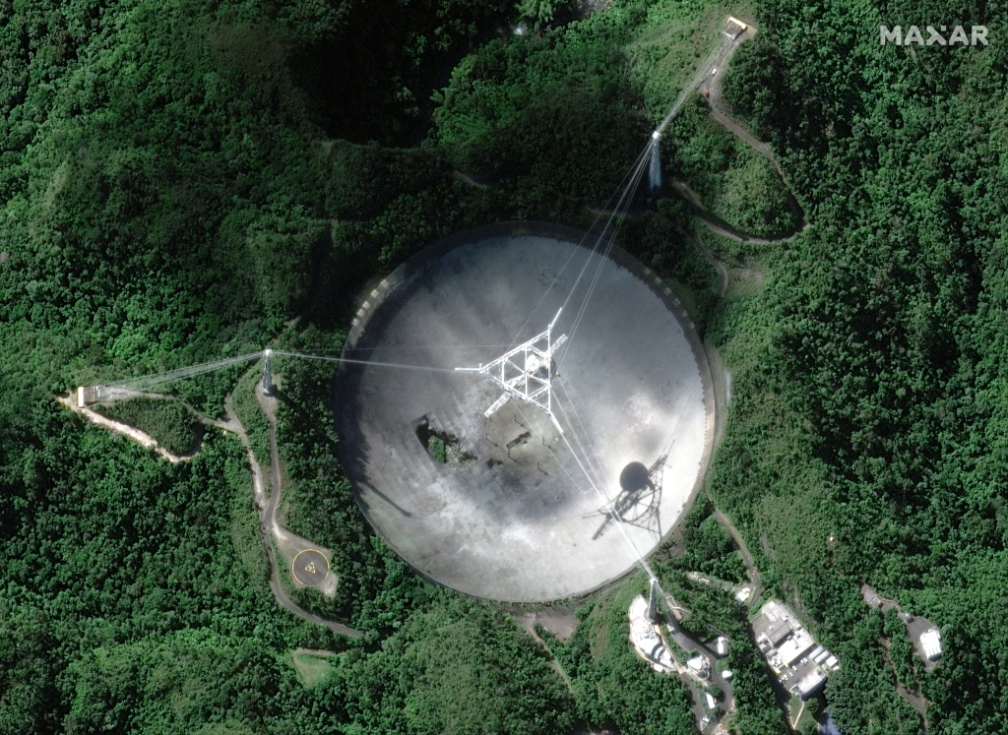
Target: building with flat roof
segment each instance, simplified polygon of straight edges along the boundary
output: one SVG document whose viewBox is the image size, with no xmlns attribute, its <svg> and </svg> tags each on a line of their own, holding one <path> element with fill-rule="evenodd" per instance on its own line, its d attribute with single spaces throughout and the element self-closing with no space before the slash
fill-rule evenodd
<svg viewBox="0 0 1008 735">
<path fill-rule="evenodd" d="M 805 699 L 816 691 L 825 683 L 827 676 L 820 668 L 816 668 L 797 681 L 795 685 L 796 693 L 799 698 Z"/>
<path fill-rule="evenodd" d="M 801 659 L 815 647 L 815 642 L 810 633 L 803 629 L 792 631 L 790 636 L 777 647 L 777 651 L 784 666 L 790 667 L 795 662 Z"/>
<path fill-rule="evenodd" d="M 935 661 L 941 656 L 941 638 L 940 633 L 937 628 L 933 628 L 921 634 L 920 643 L 925 655 L 928 660 Z"/>
<path fill-rule="evenodd" d="M 698 678 L 705 681 L 709 679 L 710 675 L 710 664 L 707 658 L 701 655 L 698 655 L 688 660 L 687 664 L 688 668 L 695 673 Z"/>
<path fill-rule="evenodd" d="M 785 619 L 779 619 L 770 626 L 764 634 L 771 645 L 775 647 L 779 645 L 786 638 L 792 634 L 792 628 L 789 620 Z"/>
<path fill-rule="evenodd" d="M 821 688 L 831 672 L 839 668 L 839 660 L 827 649 L 818 643 L 812 635 L 798 620 L 792 611 L 780 602 L 772 600 L 763 605 L 753 623 L 753 630 L 758 646 L 781 683 L 792 693 L 803 700 Z"/>
<path fill-rule="evenodd" d="M 727 656 L 729 648 L 728 649 L 729 640 L 724 636 L 719 636 L 716 640 L 715 645 L 715 649 L 718 656 L 723 657 Z"/>
</svg>

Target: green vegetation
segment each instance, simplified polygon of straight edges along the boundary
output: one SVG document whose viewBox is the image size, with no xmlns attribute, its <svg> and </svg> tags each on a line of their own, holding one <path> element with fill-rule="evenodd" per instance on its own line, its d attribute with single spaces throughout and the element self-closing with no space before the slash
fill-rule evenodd
<svg viewBox="0 0 1008 735">
<path fill-rule="evenodd" d="M 646 11 L 636 3 L 630 7 L 615 7 L 611 13 L 595 14 L 567 28 L 545 30 L 542 35 L 519 39 L 491 41 L 457 65 L 433 118 L 435 140 L 450 149 L 458 167 L 476 177 L 486 179 L 511 192 L 519 203 L 518 217 L 527 218 L 543 205 L 536 201 L 549 190 L 551 199 L 559 198 L 556 214 L 577 212 L 575 197 L 588 197 L 597 205 L 606 201 L 640 151 L 648 132 L 648 122 L 639 114 L 640 88 L 631 75 L 622 49 Z"/>
<path fill-rule="evenodd" d="M 158 640 L 149 638 L 137 643 L 104 645 L 90 650 L 70 666 L 67 672 L 68 684 L 74 695 L 65 721 L 70 732 L 123 731 L 182 733 L 189 731 L 190 723 L 215 721 L 259 728 L 265 725 L 273 699 L 277 696 L 276 683 L 280 676 L 279 663 L 251 638 L 241 643 L 221 637 L 211 632 L 186 630 L 172 633 Z"/>
<path fill-rule="evenodd" d="M 377 651 L 363 658 L 356 650 L 330 658 L 330 672 L 311 690 L 318 693 L 310 708 L 303 708 L 292 723 L 298 732 L 318 732 L 326 722 L 346 723 L 324 732 L 436 733 L 451 732 L 467 735 L 498 732 L 503 735 L 570 732 L 574 723 L 569 696 L 539 647 L 503 613 L 489 610 L 486 606 L 454 598 L 411 617 L 401 629 L 386 639 Z"/>
<path fill-rule="evenodd" d="M 748 577 L 744 562 L 731 537 L 713 515 L 711 506 L 701 498 L 690 510 L 679 526 L 685 553 L 669 562 L 673 568 L 701 573 L 731 583 L 743 583 Z"/>
<path fill-rule="evenodd" d="M 231 395 L 231 409 L 245 431 L 251 448 L 262 469 L 264 481 L 268 482 L 271 457 L 269 435 L 270 427 L 269 420 L 257 397 L 256 391 L 261 381 L 264 360 L 259 360 L 253 365 L 237 380 Z"/>
<path fill-rule="evenodd" d="M 285 501 L 289 506 L 287 528 L 333 551 L 329 566 L 339 577 L 336 597 L 331 600 L 312 588 L 293 591 L 292 598 L 304 607 L 323 616 L 348 622 L 352 627 L 366 631 L 373 640 L 399 629 L 411 612 L 449 594 L 408 571 L 408 567 L 373 533 L 354 502 L 350 484 L 341 473 L 335 451 L 338 440 L 333 429 L 331 363 L 277 358 L 274 369 L 284 374 L 284 400 L 278 413 L 278 440 L 291 484 L 285 487 Z M 295 351 L 313 344 L 323 350 L 322 344 L 342 344 L 343 334 L 330 336 L 310 327 L 304 330 L 285 334 L 279 349 Z"/>
<path fill-rule="evenodd" d="M 907 633 L 906 627 L 901 619 L 897 610 L 891 609 L 884 617 L 884 627 L 885 643 L 888 648 L 888 657 L 897 681 L 903 683 L 909 690 L 914 691 L 918 688 L 917 683 L 923 671 L 922 661 L 915 653 Z"/>
<path fill-rule="evenodd" d="M 851 644 L 840 653 L 843 657 L 842 668 L 833 674 L 827 684 L 827 696 L 834 718 L 839 722 L 841 718 L 857 731 L 877 730 L 896 726 L 902 732 L 923 735 L 924 729 L 920 717 L 908 703 L 896 693 L 896 681 L 880 640 L 883 630 L 882 618 L 877 611 L 873 611 L 854 629 Z"/>
<path fill-rule="evenodd" d="M 477 458 L 459 448 L 459 439 L 453 435 L 431 428 L 428 421 L 424 420 L 417 428 L 416 432 L 418 438 L 434 459 L 438 462 L 452 466 L 457 466 L 473 462 Z"/>
<path fill-rule="evenodd" d="M 137 398 L 126 401 L 120 401 L 108 408 L 101 409 L 102 414 L 136 427 L 150 435 L 170 452 L 181 455 L 193 451 L 202 433 L 202 429 L 198 421 L 186 407 L 177 401 L 166 399 Z"/>
<path fill-rule="evenodd" d="M 671 282 L 702 335 L 717 305 L 719 283 L 716 271 L 704 258 L 682 227 L 686 218 L 684 205 L 676 200 L 662 199 L 657 202 L 655 211 L 647 211 L 625 222 L 618 235 L 617 243 L 662 277 Z"/>
<path fill-rule="evenodd" d="M 296 25 L 309 24 L 307 42 L 297 48 L 290 61 L 292 76 L 305 93 L 310 120 L 322 127 L 329 137 L 364 143 L 374 140 L 389 146 L 414 145 L 426 136 L 433 102 L 431 88 L 463 54 L 479 40 L 506 32 L 500 27 L 515 19 L 515 3 L 511 0 L 411 0 L 407 5 L 397 0 L 369 0 L 365 3 L 341 0 L 327 3 L 299 3 L 289 10 L 271 11 L 284 14 Z M 548 20 L 560 3 L 555 0 L 529 0 L 520 8 L 539 20 Z M 254 15 L 270 15 L 270 10 L 257 10 Z M 263 32 L 267 40 L 276 33 Z"/>
<path fill-rule="evenodd" d="M 850 9 L 785 1 L 762 3 L 760 34 L 736 54 L 724 88 L 729 100 L 775 148 L 795 190 L 799 192 L 813 228 L 768 261 L 772 276 L 757 302 L 734 305 L 716 325 L 727 363 L 734 366 L 732 423 L 714 464 L 713 500 L 733 518 L 782 595 L 797 605 L 825 645 L 837 652 L 843 667 L 826 685 L 829 708 L 844 735 L 874 732 L 915 732 L 924 725 L 897 693 L 881 641 L 882 620 L 857 599 L 862 580 L 940 625 L 946 647 L 942 663 L 921 679 L 931 734 L 997 729 L 1008 715 L 997 661 L 1008 651 L 1008 634 L 999 623 L 1008 605 L 1001 582 L 1008 574 L 1005 498 L 1006 462 L 1004 364 L 1005 278 L 1006 181 L 1003 174 L 1005 51 L 1002 47 L 879 47 L 879 25 L 914 22 L 904 10 Z M 914 7 L 913 17 L 962 17 L 964 12 L 939 2 Z M 968 20 L 1003 33 L 1003 19 L 976 10 Z"/>
<path fill-rule="evenodd" d="M 579 716 L 592 727 L 613 727 L 628 735 L 645 735 L 658 732 L 691 732 L 694 727 L 690 694 L 678 677 L 656 675 L 648 665 L 636 656 L 628 640 L 627 611 L 634 597 L 647 591 L 646 580 L 638 574 L 577 612 L 581 622 L 570 641 L 563 645 L 552 639 L 550 648 L 569 677 Z"/>
<path fill-rule="evenodd" d="M 367 529 L 333 458 L 326 371 L 306 390 L 312 412 L 329 420 L 287 430 L 284 456 L 300 458 L 297 490 L 327 498 L 311 515 L 335 549 L 341 596 L 333 616 L 370 631 L 366 643 L 346 656 L 357 661 L 348 696 L 335 697 L 324 681 L 306 691 L 281 655 L 296 646 L 346 652 L 349 642 L 278 608 L 267 587 L 267 570 L 244 451 L 233 437 L 211 429 L 194 461 L 173 466 L 61 409 L 51 394 L 82 383 L 137 376 L 261 349 L 298 313 L 305 347 L 328 348 L 359 283 L 444 233 L 512 211 L 507 196 L 485 193 L 454 178 L 443 152 L 431 148 L 405 151 L 324 139 L 299 64 L 319 44 L 364 30 L 386 32 L 389 17 L 408 23 L 412 16 L 306 2 L 261 8 L 243 3 L 80 2 L 0 4 L 0 108 L 0 335 L 5 399 L 0 409 L 0 732 L 342 732 L 375 714 L 371 694 L 387 679 L 408 671 L 382 645 L 431 596 L 454 597 L 415 578 Z M 458 704 L 498 702 L 502 732 L 571 730 L 559 680 L 510 623 L 484 609 L 446 606 L 438 617 L 415 617 L 409 640 L 426 641 L 442 625 L 481 618 L 468 679 L 443 684 L 458 693 Z M 259 456 L 266 459 L 266 424 L 251 393 L 258 369 L 242 366 L 171 386 L 177 395 L 212 417 L 222 417 L 224 396 L 231 392 Z M 453 712 L 437 709 L 441 688 L 424 689 L 419 668 L 402 693 L 412 697 L 415 726 L 435 731 Z M 462 2 L 427 7 L 457 41 L 483 31 L 467 22 Z M 503 678 L 485 679 L 490 661 L 507 662 L 506 674 L 531 672 L 498 691 Z M 396 732 L 406 700 L 389 699 L 390 722 L 363 732 Z M 151 430 L 164 441 L 186 424 L 157 416 Z M 408 115 L 382 110 L 391 137 L 408 128 Z M 456 47 L 428 54 L 428 69 Z M 341 68 L 373 58 L 347 53 Z M 474 2 L 472 12 L 485 18 L 487 4 Z M 363 129 L 376 117 L 363 114 L 356 123 Z M 322 705 L 336 707 L 319 721 Z"/>
<path fill-rule="evenodd" d="M 151 0 L 0 2 L 0 381 L 0 732 L 552 733 L 573 731 L 577 721 L 632 732 L 688 731 L 693 727 L 687 690 L 635 660 L 626 641 L 626 605 L 642 587 L 634 578 L 592 601 L 569 644 L 549 643 L 572 684 L 570 694 L 536 645 L 502 614 L 422 581 L 371 533 L 338 466 L 331 414 L 331 365 L 281 361 L 280 443 L 292 484 L 288 519 L 291 529 L 330 548 L 340 583 L 335 600 L 302 589 L 301 604 L 366 632 L 352 642 L 279 609 L 272 598 L 244 450 L 233 437 L 211 429 L 193 461 L 173 466 L 61 409 L 52 395 L 89 381 L 111 382 L 262 349 L 338 350 L 359 287 L 442 235 L 489 221 L 528 218 L 582 225 L 607 200 L 711 42 L 728 8 L 689 1 L 624 0 L 560 28 L 548 25 L 557 3 L 461 0 L 155 3 Z M 827 684 L 828 707 L 844 734 L 923 731 L 920 717 L 894 690 L 920 682 L 932 735 L 1003 730 L 1008 558 L 1007 230 L 1005 156 L 1006 25 L 985 8 L 933 3 L 908 10 L 790 0 L 761 0 L 750 9 L 760 33 L 737 52 L 723 82 L 727 100 L 760 138 L 770 142 L 813 227 L 788 244 L 757 248 L 702 233 L 705 243 L 759 276 L 734 282 L 720 302 L 716 274 L 692 246 L 686 209 L 675 194 L 639 195 L 618 241 L 678 288 L 733 375 L 729 423 L 709 477 L 711 498 L 739 526 L 770 590 L 790 603 L 843 664 Z M 763 160 L 711 122 L 701 102 L 691 99 L 662 142 L 665 172 L 698 192 L 707 207 L 736 227 L 770 235 L 795 229 L 778 181 Z M 712 519 L 690 514 L 685 557 L 660 564 L 663 581 L 694 614 L 686 623 L 695 634 L 729 633 L 739 730 L 747 735 L 786 732 L 763 663 L 729 594 L 684 579 L 682 567 L 739 580 L 738 560 Z M 259 368 L 240 366 L 171 386 L 178 397 L 216 418 L 230 392 L 260 458 L 266 459 L 266 422 L 251 393 Z M 936 622 L 943 630 L 945 658 L 925 675 L 895 625 L 860 603 L 862 580 Z M 879 47 L 878 27 L 931 21 L 987 24 L 989 47 Z M 117 405 L 175 449 L 188 449 L 191 423 L 174 402 Z M 335 651 L 328 674 L 308 689 L 283 657 L 297 647 Z M 521 14 L 539 23 L 522 36 L 494 34 Z"/>
<path fill-rule="evenodd" d="M 792 695 L 789 699 L 787 709 L 789 722 L 795 723 L 794 731 L 800 735 L 813 735 L 818 732 L 818 725 L 809 709 L 809 705 L 817 700 L 812 698 L 805 703 L 796 696 Z"/>
<path fill-rule="evenodd" d="M 724 183 L 710 205 L 711 210 L 720 217 L 746 234 L 758 236 L 789 236 L 801 227 L 801 222 L 795 215 L 788 193 L 781 180 L 767 159 L 735 138 L 736 155 L 730 167 L 724 174 Z"/>
<path fill-rule="evenodd" d="M 445 441 L 436 435 L 431 437 L 428 448 L 435 460 L 436 461 L 442 464 L 448 464 L 448 456 Z"/>
<path fill-rule="evenodd" d="M 711 118 L 709 106 L 698 95 L 686 104 L 669 132 L 663 138 L 663 146 L 674 146 L 673 176 L 688 185 L 708 210 L 747 235 L 772 237 L 791 235 L 802 226 L 791 204 L 787 190 L 768 160 Z"/>
<path fill-rule="evenodd" d="M 312 686 L 323 680 L 330 669 L 328 658 L 329 657 L 300 651 L 292 651 L 290 655 L 293 664 L 305 686 Z"/>
<path fill-rule="evenodd" d="M 231 497 L 230 517 L 231 521 L 231 541 L 234 547 L 236 558 L 250 581 L 251 586 L 256 587 L 259 594 L 267 595 L 267 588 L 270 572 L 264 549 L 263 537 L 260 530 L 259 515 L 251 492 L 252 480 L 251 470 L 246 459 L 239 455 L 232 455 L 225 468 L 225 486 Z"/>
<path fill-rule="evenodd" d="M 663 562 L 655 566 L 664 589 L 691 612 L 682 623 L 683 629 L 699 640 L 711 640 L 718 635 L 726 635 L 729 639 L 728 667 L 733 671 L 732 688 L 738 711 L 736 721 L 741 732 L 768 735 L 783 735 L 788 731 L 782 710 L 777 707 L 774 693 L 769 684 L 772 673 L 767 667 L 759 650 L 750 639 L 745 608 L 737 604 L 732 593 L 689 580 L 682 572 L 674 571 L 669 563 Z"/>
</svg>

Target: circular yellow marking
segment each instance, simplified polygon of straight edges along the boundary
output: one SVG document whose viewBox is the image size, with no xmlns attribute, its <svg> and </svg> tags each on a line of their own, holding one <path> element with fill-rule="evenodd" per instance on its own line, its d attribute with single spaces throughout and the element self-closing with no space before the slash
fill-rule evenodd
<svg viewBox="0 0 1008 735">
<path fill-rule="evenodd" d="M 291 562 L 291 571 L 293 578 L 306 586 L 315 586 L 325 579 L 329 573 L 329 560 L 323 553 L 315 549 L 305 549 L 297 554 Z M 302 580 L 297 571 L 298 565 L 298 560 L 305 554 L 317 554 L 321 559 L 324 566 L 324 572 L 319 580 L 310 583 Z M 317 575 L 319 571 L 315 561 L 310 561 L 301 568 L 305 572 L 312 576 Z"/>
</svg>

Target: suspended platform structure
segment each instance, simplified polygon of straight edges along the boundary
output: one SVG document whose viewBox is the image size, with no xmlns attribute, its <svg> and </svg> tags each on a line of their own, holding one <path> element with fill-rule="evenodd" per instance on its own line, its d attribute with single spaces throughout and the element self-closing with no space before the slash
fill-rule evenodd
<svg viewBox="0 0 1008 735">
<path fill-rule="evenodd" d="M 340 458 L 365 516 L 395 551 L 425 577 L 475 596 L 513 602 L 551 601 L 586 594 L 628 573 L 666 538 L 696 492 L 710 456 L 715 421 L 711 380 L 703 348 L 687 313 L 666 285 L 625 251 L 594 251 L 584 233 L 553 225 L 503 223 L 456 235 L 431 247 L 395 271 L 367 297 L 349 334 L 337 378 L 335 401 Z M 397 370 L 382 366 L 407 362 L 425 369 Z M 638 523 L 613 523 L 631 510 Z"/>
</svg>

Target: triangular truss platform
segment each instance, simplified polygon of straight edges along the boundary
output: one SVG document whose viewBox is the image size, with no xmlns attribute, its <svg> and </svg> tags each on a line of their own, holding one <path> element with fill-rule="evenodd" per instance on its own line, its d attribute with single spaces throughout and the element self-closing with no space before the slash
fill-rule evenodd
<svg viewBox="0 0 1008 735">
<path fill-rule="evenodd" d="M 554 376 L 553 355 L 567 340 L 566 333 L 553 341 L 551 335 L 563 309 L 560 309 L 545 331 L 487 364 L 476 367 L 456 367 L 456 371 L 473 372 L 484 374 L 505 392 L 483 414 L 489 418 L 511 398 L 516 398 L 539 408 L 547 413 L 559 431 L 563 431 L 552 410 L 552 390 L 551 381 Z"/>
</svg>

